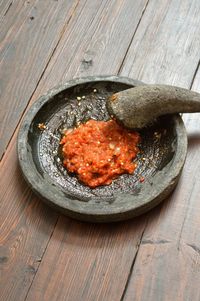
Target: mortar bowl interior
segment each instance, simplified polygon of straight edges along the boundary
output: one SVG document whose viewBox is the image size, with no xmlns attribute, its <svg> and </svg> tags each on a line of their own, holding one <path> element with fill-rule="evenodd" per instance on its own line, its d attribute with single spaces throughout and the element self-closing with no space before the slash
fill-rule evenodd
<svg viewBox="0 0 200 301">
<path fill-rule="evenodd" d="M 106 77 L 94 77 L 82 78 L 70 81 L 52 90 L 37 100 L 27 112 L 20 128 L 18 139 L 18 155 L 21 168 L 26 180 L 31 187 L 40 197 L 47 204 L 66 215 L 76 219 L 93 222 L 108 222 L 124 220 L 141 214 L 156 206 L 169 195 L 176 185 L 185 161 L 187 149 L 187 136 L 183 122 L 179 114 L 162 116 L 152 125 L 140 131 L 141 141 L 139 147 L 140 151 L 136 159 L 137 167 L 133 175 L 124 174 L 107 186 L 102 186 L 92 189 L 79 182 L 76 176 L 68 173 L 62 163 L 62 154 L 59 143 L 65 129 L 74 127 L 90 119 L 103 120 L 110 120 L 106 107 L 106 98 L 112 94 L 136 86 L 144 84 L 138 81 L 118 76 L 108 76 Z M 39 124 L 45 125 L 42 130 Z M 82 97 L 80 101 L 76 98 Z"/>
</svg>

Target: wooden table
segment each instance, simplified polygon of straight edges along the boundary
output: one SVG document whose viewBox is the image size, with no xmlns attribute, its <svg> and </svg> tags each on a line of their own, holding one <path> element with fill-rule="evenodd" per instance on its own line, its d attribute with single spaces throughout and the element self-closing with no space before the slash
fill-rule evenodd
<svg viewBox="0 0 200 301">
<path fill-rule="evenodd" d="M 176 189 L 169 199 L 147 214 L 126 222 L 97 225 L 74 221 L 51 210 L 28 188 L 19 169 L 16 151 L 16 140 L 19 125 L 24 114 L 29 107 L 37 98 L 55 85 L 79 76 L 117 74 L 141 80 L 147 83 L 159 83 L 176 85 L 200 92 L 200 0 L 194 0 L 37 0 L 0 0 L 0 90 L 1 96 L 0 123 L 1 138 L 0 153 L 1 157 L 0 174 L 1 190 L 0 227 L 0 301 L 19 300 L 115 301 L 122 300 L 128 301 L 149 300 L 156 301 L 173 300 L 196 301 L 200 300 L 200 159 L 200 114 L 183 115 L 188 135 L 188 154 L 182 176 Z"/>
</svg>

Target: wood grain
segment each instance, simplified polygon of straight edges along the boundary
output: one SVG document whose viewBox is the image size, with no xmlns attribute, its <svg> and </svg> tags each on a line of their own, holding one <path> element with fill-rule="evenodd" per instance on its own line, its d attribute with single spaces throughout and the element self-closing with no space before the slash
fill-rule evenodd
<svg viewBox="0 0 200 301">
<path fill-rule="evenodd" d="M 130 222 L 113 224 L 97 225 L 85 224 L 67 220 L 63 216 L 59 221 L 38 272 L 34 282 L 28 295 L 27 300 L 89 300 L 120 300 L 122 294 L 125 286 L 132 263 L 134 254 L 136 253 L 139 240 L 143 230 L 143 224 L 137 219 Z"/>
<path fill-rule="evenodd" d="M 186 122 L 193 125 L 191 133 L 195 130 L 195 135 L 191 134 L 190 153 L 180 183 L 172 197 L 162 205 L 145 216 L 128 222 L 111 225 L 93 225 L 76 222 L 61 216 L 53 233 L 57 218 L 57 214 L 44 206 L 28 189 L 18 168 L 15 146 L 17 131 L 13 137 L 0 166 L 1 205 L 0 267 L 1 271 L 0 292 L 0 300 L 27 300 L 133 300 L 199 300 L 198 281 L 199 270 L 198 243 L 198 213 L 197 196 L 199 192 L 194 170 L 198 173 L 198 137 L 194 120 L 190 115 Z M 188 87 L 192 81 L 197 64 L 198 37 L 196 36 L 197 12 L 194 8 L 198 7 L 197 1 L 184 2 L 164 1 L 157 3 L 150 1 L 138 27 L 137 26 L 147 1 L 130 1 L 87 1 L 78 6 L 64 30 L 53 55 L 50 60 L 31 101 L 33 101 L 42 93 L 59 82 L 80 75 L 100 73 L 116 73 L 121 69 L 123 74 L 149 81 L 179 84 Z M 166 44 L 163 53 L 156 43 L 165 39 L 166 31 L 168 39 L 172 34 L 170 44 Z M 164 57 L 168 58 L 169 71 L 157 69 Z M 173 8 L 185 12 L 180 18 L 171 18 Z M 178 58 L 183 55 L 187 60 L 183 70 Z M 141 57 L 139 53 L 147 44 L 151 45 Z M 178 27 L 178 23 L 183 24 L 183 16 L 187 22 L 183 33 L 182 26 Z M 128 31 L 129 40 L 123 37 L 124 31 L 130 30 L 131 23 L 131 35 Z M 148 31 L 150 35 L 145 36 L 146 43 L 140 34 Z M 131 46 L 123 64 L 124 56 L 131 42 Z M 148 227 L 143 236 L 147 219 L 149 219 Z M 193 88 L 198 88 L 196 79 Z M 178 28 L 174 36 L 173 28 Z M 179 47 L 171 46 L 179 42 Z M 129 53 L 134 50 L 135 57 Z M 151 33 L 156 32 L 151 40 Z M 142 243 L 137 253 L 142 236 Z M 115 41 L 114 49 L 111 41 Z M 152 47 L 155 53 L 152 57 Z M 196 78 L 200 79 L 198 71 Z M 158 62 L 154 66 L 152 61 Z M 188 56 L 188 48 L 191 52 Z M 156 6 L 158 10 L 155 15 Z"/>
<path fill-rule="evenodd" d="M 63 0 L 47 2 L 49 1 L 34 1 L 14 1 L 9 11 L 3 18 L 1 24 L 0 45 L 0 84 L 1 92 L 0 103 L 1 107 L 0 114 L 0 137 L 1 141 L 0 150 L 0 157 L 2 156 L 17 124 L 33 93 L 36 88 L 39 81 L 62 35 L 63 31 L 70 20 L 78 1 L 65 1 Z"/>
<path fill-rule="evenodd" d="M 156 300 L 160 301 L 169 300 L 200 300 L 199 279 L 200 267 L 199 212 L 199 202 L 200 138 L 199 132 L 200 124 L 200 114 L 185 114 L 184 119 L 188 135 L 188 154 L 183 173 L 177 188 L 170 198 L 150 214 L 149 221 L 144 233 L 131 276 L 123 300 Z M 163 1 L 158 4 L 163 5 L 151 19 L 152 21 L 148 29 L 143 27 L 147 23 L 155 1 L 151 1 L 141 22 L 142 29 L 138 28 L 134 45 L 130 47 L 122 72 L 127 72 L 131 75 L 135 73 L 140 80 L 151 82 L 162 82 L 190 88 L 199 59 L 198 49 L 200 40 L 198 36 L 200 5 L 197 1 Z M 192 89 L 196 91 L 200 91 L 199 81 L 200 77 L 200 72 L 198 69 Z M 126 63 L 133 54 L 135 63 L 131 66 Z M 163 18 L 158 15 L 165 11 Z M 179 14 L 176 13 L 179 7 Z M 168 41 L 167 46 L 164 41 Z"/>
<path fill-rule="evenodd" d="M 2 0 L 0 2 L 0 22 L 1 22 L 4 16 L 8 13 L 10 9 L 13 4 L 13 0 L 8 1 Z"/>
<path fill-rule="evenodd" d="M 36 2 L 35 0 L 29 1 L 15 1 L 11 0 L 7 1 L 3 0 L 0 4 L 0 23 L 1 27 L 0 36 L 0 48 L 2 52 L 1 52 L 0 56 L 2 59 L 4 48 L 6 51 L 5 43 L 8 47 L 8 42 L 12 40 L 23 25 L 26 19 L 30 14 L 34 7 Z"/>
<path fill-rule="evenodd" d="M 35 275 L 42 258 L 44 252 L 57 220 L 57 214 L 42 204 L 34 194 L 30 190 L 24 181 L 17 162 L 15 143 L 10 144 L 5 156 L 0 165 L 0 185 L 1 189 L 0 202 L 0 293 L 0 300 L 24 300 L 31 283 Z"/>
<path fill-rule="evenodd" d="M 143 237 L 134 268 L 124 300 L 156 300 L 178 300 L 182 301 L 193 300 L 198 301 L 200 298 L 199 279 L 200 269 L 200 248 L 199 229 L 200 225 L 199 216 L 200 210 L 199 201 L 200 187 L 199 183 L 200 171 L 200 135 L 199 131 L 200 123 L 200 113 L 196 114 L 185 114 L 184 119 L 188 135 L 188 154 L 183 173 L 179 184 L 171 199 L 166 202 L 163 207 L 153 213 L 149 219 L 149 222 Z M 199 80 L 197 88 L 196 81 L 194 87 L 196 91 L 200 91 Z"/>
<path fill-rule="evenodd" d="M 195 0 L 164 0 L 158 1 L 154 0 L 150 0 L 147 8 L 138 28 L 123 65 L 120 74 L 139 79 L 149 83 L 161 83 L 178 85 L 182 87 L 190 87 L 191 82 L 199 60 L 200 37 L 199 32 L 200 21 L 199 17 L 200 11 L 200 2 Z"/>
<path fill-rule="evenodd" d="M 120 229 L 118 235 L 122 237 L 127 249 L 126 258 L 132 257 L 132 264 L 129 260 L 127 266 L 123 256 L 124 246 L 122 247 L 117 235 L 114 242 L 108 233 L 108 242 L 111 238 L 111 243 L 106 242 L 101 251 L 95 249 L 95 255 L 94 252 L 95 244 L 90 245 L 89 242 L 85 242 L 85 231 L 87 234 L 87 228 L 81 225 L 77 227 L 77 223 L 74 223 L 69 232 L 62 230 L 66 222 L 65 218 L 60 218 L 53 236 L 38 272 L 28 295 L 27 300 L 47 300 L 51 299 L 56 300 L 122 300 L 125 298 L 132 300 L 149 300 L 151 297 L 150 293 L 154 294 L 154 300 L 158 300 L 156 296 L 160 297 L 159 292 L 154 293 L 154 287 L 159 289 L 159 282 L 152 287 L 152 293 L 149 289 L 143 296 L 141 286 L 144 290 L 145 281 L 143 287 L 141 277 L 129 294 L 129 290 L 132 286 L 132 276 L 128 284 L 128 289 L 127 294 L 125 283 L 131 273 L 132 266 L 133 268 L 133 278 L 135 274 L 134 256 L 139 257 L 135 248 L 135 241 L 140 242 L 139 238 L 136 240 L 137 235 L 142 236 L 142 231 L 144 230 L 147 216 L 151 216 L 151 222 L 157 220 L 161 212 L 171 220 L 171 215 L 168 216 L 168 204 L 177 202 L 177 194 L 179 190 L 182 191 L 180 184 L 176 191 L 171 198 L 161 206 L 148 215 L 137 220 L 136 225 L 140 224 L 139 229 L 131 224 L 136 221 L 127 222 L 128 229 Z M 171 71 L 165 79 L 165 83 L 173 83 L 178 85 L 180 79 L 187 88 L 186 83 L 190 84 L 192 80 L 195 68 L 193 61 L 194 57 L 190 56 L 185 67 L 183 75 L 179 69 L 179 62 L 177 58 L 180 49 L 175 47 L 166 47 L 165 53 L 170 55 L 169 66 Z M 49 88 L 49 81 L 53 83 L 56 79 L 53 71 L 58 63 L 58 58 L 62 56 L 57 52 L 52 60 L 47 71 L 51 68 L 51 74 L 46 73 L 43 79 L 48 78 L 47 84 L 41 80 L 42 88 Z M 147 14 L 148 18 L 144 24 L 142 18 L 138 31 L 142 30 L 148 31 L 149 25 L 154 17 L 155 13 L 153 9 Z M 105 237 L 107 229 L 105 225 L 105 230 L 98 234 L 99 228 L 92 232 L 88 236 L 88 240 L 98 241 L 100 236 Z M 171 10 L 167 11 L 164 0 L 162 3 L 160 19 L 164 20 L 171 15 Z M 150 74 L 159 81 L 161 74 L 160 68 L 151 71 L 151 62 L 148 70 L 148 63 L 146 67 Z M 164 22 L 162 31 L 159 36 L 164 37 L 169 25 L 171 33 L 173 26 Z M 168 238 L 156 241 L 156 246 L 160 244 L 165 251 L 168 243 Z M 128 55 L 124 65 L 124 70 L 133 63 L 134 57 Z M 146 271 L 149 283 L 153 282 L 153 276 L 154 272 L 153 268 Z M 194 44 L 196 53 L 198 44 L 194 35 L 188 43 L 188 47 Z M 192 36 L 194 28 L 189 26 L 188 20 L 187 37 Z M 184 217 L 184 208 L 177 213 L 182 217 L 179 226 L 181 227 Z M 158 61 L 160 57 L 160 49 L 155 49 L 155 57 Z M 149 252 L 146 256 L 151 263 L 154 254 Z M 177 44 L 177 35 L 172 37 L 171 44 Z M 167 272 L 171 268 L 169 257 L 167 263 Z M 158 29 L 158 19 L 154 24 L 154 31 Z M 70 75 L 62 71 L 64 80 Z M 132 76 L 137 78 L 140 75 L 131 71 Z M 194 10 L 194 15 L 190 14 L 190 23 L 192 18 L 196 21 Z M 118 266 L 118 260 L 115 253 L 117 251 L 121 266 Z M 117 249 L 113 252 L 110 252 L 110 245 Z M 134 37 L 132 42 L 133 48 L 137 41 Z M 58 259 L 58 269 L 56 269 L 55 263 L 55 259 Z M 147 237 L 141 248 L 148 244 Z M 183 57 L 188 50 L 183 47 Z M 181 40 L 184 47 L 187 38 Z M 102 261 L 94 261 L 102 255 Z M 55 290 L 56 284 L 59 285 L 58 291 Z M 171 263 L 172 264 L 176 262 L 176 256 Z M 162 258 L 156 261 L 162 264 Z M 140 276 L 144 272 L 141 267 Z M 169 283 L 173 280 L 169 278 L 168 287 L 169 289 Z M 149 53 L 147 50 L 146 56 L 147 58 Z M 89 226 L 90 232 L 93 226 Z M 47 279 L 42 275 L 48 275 Z M 175 281 L 178 283 L 180 277 Z M 142 64 L 142 57 L 139 63 Z M 119 271 L 123 269 L 123 274 Z M 167 300 L 177 300 L 172 298 Z M 165 290 L 161 288 L 162 293 Z M 123 75 L 127 75 L 124 71 Z M 181 199 L 181 191 L 179 198 Z M 140 264 L 140 260 L 136 261 Z M 68 283 L 65 287 L 64 283 Z M 140 43 L 143 43 L 142 38 Z M 177 78 L 177 71 L 179 75 Z"/>
<path fill-rule="evenodd" d="M 1 194 L 1 248 L 0 263 L 3 279 L 0 283 L 0 300 L 15 300 L 16 295 L 22 301 L 28 293 L 32 282 L 36 274 L 55 225 L 57 221 L 57 214 L 44 206 L 29 190 L 23 180 L 18 167 L 15 144 L 17 134 L 16 130 L 0 165 Z M 122 294 L 131 266 L 132 262 L 143 228 L 133 222 L 128 225 L 124 224 L 114 227 L 109 225 L 100 227 L 98 226 L 81 224 L 74 221 L 69 221 L 63 217 L 59 221 L 59 227 L 55 234 L 52 246 L 54 250 L 50 258 L 51 248 L 46 259 L 49 263 L 49 270 L 44 273 L 51 273 L 55 270 L 55 277 L 61 278 L 63 273 L 63 289 L 59 295 L 60 301 L 64 297 L 67 284 L 64 277 L 70 277 L 71 270 L 75 270 L 73 276 L 80 284 L 84 295 L 95 296 L 85 278 L 85 264 L 90 270 L 94 264 L 93 270 L 94 283 L 99 286 L 98 280 L 105 278 L 105 282 L 99 288 L 99 296 L 110 294 L 106 287 L 107 282 L 109 290 L 116 290 L 109 281 L 111 277 L 113 268 L 116 264 L 115 272 L 120 271 L 117 280 L 117 285 L 121 294 Z M 79 57 L 77 67 L 70 70 L 70 75 L 67 63 L 64 69 L 64 73 L 72 78 L 82 64 L 83 50 L 87 46 L 83 37 L 87 35 L 88 41 L 92 39 L 94 32 L 98 32 L 97 37 L 103 36 L 104 26 L 98 27 L 104 17 L 111 19 L 108 32 L 112 32 L 115 22 L 124 18 L 120 12 L 128 9 L 127 2 L 119 1 L 89 1 L 76 9 L 65 29 L 53 57 L 58 58 L 44 74 L 43 89 L 48 86 L 54 85 L 63 79 L 63 59 L 67 50 L 68 55 L 72 50 L 75 57 L 78 49 L 82 49 L 77 55 Z M 133 22 L 131 13 L 127 21 L 133 25 L 132 32 L 133 34 L 146 2 L 137 1 L 131 11 L 136 14 Z M 67 270 L 67 274 L 64 273 L 65 263 L 68 254 L 72 259 L 72 263 Z M 61 243 L 68 240 L 69 234 L 72 241 L 76 240 L 71 252 L 66 243 Z M 119 57 L 123 59 L 127 49 L 123 47 L 120 51 Z M 110 57 L 104 57 L 104 66 L 113 57 L 111 50 Z M 54 291 L 50 288 L 46 295 L 53 299 Z M 62 40 L 68 35 L 68 42 L 63 49 Z M 58 255 L 61 261 L 56 266 L 54 260 Z M 130 240 L 134 241 L 130 253 L 128 244 Z M 114 72 L 115 65 L 110 65 L 110 73 Z M 74 290 L 73 282 L 69 288 L 72 295 Z M 83 264 L 80 278 L 78 278 L 81 263 Z M 127 239 L 123 241 L 123 232 L 127 233 Z M 118 257 L 122 258 L 122 263 L 118 266 Z M 132 234 L 131 230 L 134 225 L 136 232 Z M 98 239 L 101 243 L 96 252 Z M 121 275 L 121 266 L 123 266 L 124 275 Z M 39 92 L 32 97 L 33 102 Z M 88 256 L 88 252 L 92 259 L 91 264 Z M 99 258 L 95 264 L 95 255 Z M 130 41 L 126 40 L 127 48 Z M 84 239 L 85 231 L 88 237 Z M 92 249 L 88 251 L 91 242 Z M 117 2 L 118 10 L 114 7 Z M 117 34 L 121 34 L 120 27 Z M 116 255 L 113 253 L 119 248 Z M 42 295 L 36 292 L 42 299 Z M 114 13 L 112 18 L 112 12 L 114 8 Z M 57 53 L 60 54 L 59 61 Z M 52 78 L 56 79 L 54 84 Z M 77 260 L 79 264 L 75 267 Z M 76 289 L 74 293 L 79 294 Z M 72 228 L 75 232 L 71 233 Z M 121 39 L 119 45 L 115 45 L 120 47 Z M 67 247 L 67 254 L 65 252 Z"/>
<path fill-rule="evenodd" d="M 76 77 L 92 75 L 112 75 L 117 74 L 138 24 L 148 2 L 147 0 L 137 1 L 128 0 L 124 1 L 120 0 L 115 0 L 92 1 L 88 0 L 85 4 L 84 9 L 76 14 L 68 26 L 57 51 L 54 54 L 42 79 L 34 96 L 37 97 L 56 85 Z"/>
</svg>

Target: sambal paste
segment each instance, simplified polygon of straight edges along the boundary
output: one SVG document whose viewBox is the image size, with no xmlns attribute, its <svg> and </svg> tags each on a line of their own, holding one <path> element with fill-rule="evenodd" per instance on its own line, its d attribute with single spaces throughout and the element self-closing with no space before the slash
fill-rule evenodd
<svg viewBox="0 0 200 301">
<path fill-rule="evenodd" d="M 139 150 L 137 146 L 140 139 L 138 132 L 131 131 L 119 125 L 115 120 L 103 121 L 90 120 L 85 123 L 72 130 L 72 129 L 66 131 L 64 136 L 61 141 L 63 157 L 64 157 L 63 163 L 69 172 L 77 174 L 80 181 L 92 188 L 102 185 L 108 185 L 118 176 L 125 173 L 132 174 L 136 167 L 136 163 L 132 162 Z"/>
</svg>

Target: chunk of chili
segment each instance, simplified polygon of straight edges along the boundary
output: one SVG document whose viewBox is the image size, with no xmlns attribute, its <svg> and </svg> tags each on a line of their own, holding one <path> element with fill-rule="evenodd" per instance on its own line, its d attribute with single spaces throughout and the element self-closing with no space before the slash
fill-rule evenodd
<svg viewBox="0 0 200 301">
<path fill-rule="evenodd" d="M 103 121 L 90 120 L 74 129 L 67 130 L 61 141 L 63 157 L 64 157 L 63 163 L 69 172 L 76 173 L 80 181 L 92 188 L 102 185 L 108 185 L 116 178 L 123 173 L 132 174 L 136 167 L 136 163 L 132 161 L 136 156 L 139 150 L 137 145 L 140 140 L 140 136 L 137 132 L 129 130 L 119 125 L 115 120 Z"/>
</svg>

